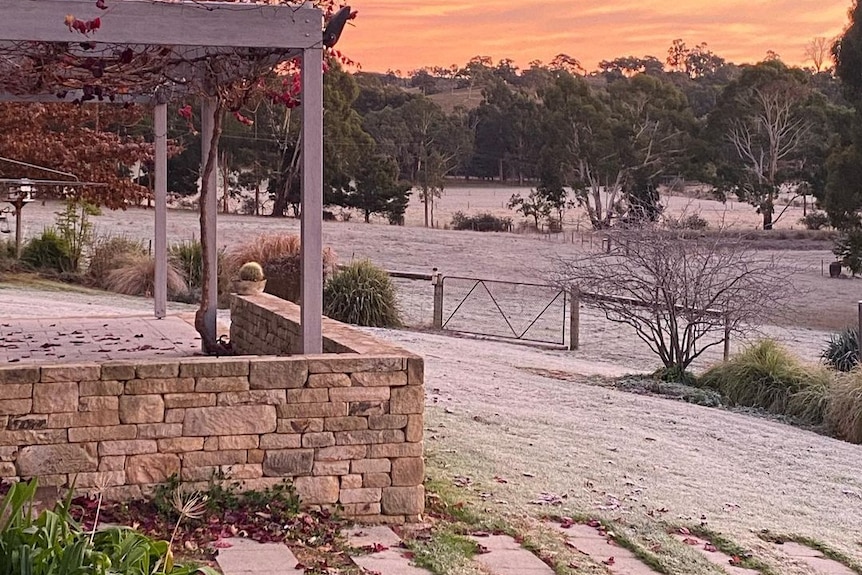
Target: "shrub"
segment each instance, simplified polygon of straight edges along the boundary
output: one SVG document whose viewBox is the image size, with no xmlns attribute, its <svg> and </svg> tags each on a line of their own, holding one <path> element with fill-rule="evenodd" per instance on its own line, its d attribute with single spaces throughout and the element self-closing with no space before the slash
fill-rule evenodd
<svg viewBox="0 0 862 575">
<path fill-rule="evenodd" d="M 858 330 L 853 328 L 847 328 L 839 334 L 834 334 L 830 339 L 822 353 L 821 357 L 826 364 L 837 370 L 846 372 L 851 370 L 859 364 Z"/>
<path fill-rule="evenodd" d="M 248 262 L 242 266 L 239 271 L 239 278 L 244 281 L 248 281 L 259 282 L 265 279 L 263 268 L 256 262 Z"/>
<path fill-rule="evenodd" d="M 862 272 L 862 229 L 854 229 L 846 232 L 836 240 L 833 248 L 833 252 L 843 266 L 849 269 L 854 277 Z"/>
<path fill-rule="evenodd" d="M 828 407 L 825 414 L 826 422 L 833 433 L 841 439 L 854 443 L 862 443 L 862 369 L 856 368 L 850 372 L 840 374 L 829 390 Z"/>
<path fill-rule="evenodd" d="M 396 327 L 401 325 L 395 290 L 388 274 L 368 261 L 354 262 L 340 270 L 327 281 L 324 291 L 324 314 L 341 322 L 365 326 L 380 327 Z"/>
<path fill-rule="evenodd" d="M 300 295 L 301 277 L 300 237 L 296 235 L 283 233 L 262 235 L 247 243 L 234 247 L 226 252 L 223 266 L 227 277 L 236 277 L 239 269 L 246 262 L 258 262 L 262 267 L 265 275 L 268 279 L 266 292 L 297 303 Z M 323 272 L 325 277 L 333 271 L 336 260 L 335 252 L 326 247 L 323 251 Z"/>
<path fill-rule="evenodd" d="M 169 257 L 172 263 L 183 275 L 190 290 L 200 290 L 202 283 L 202 250 L 201 243 L 195 239 L 174 244 L 169 248 Z"/>
<path fill-rule="evenodd" d="M 137 258 L 146 255 L 146 250 L 141 242 L 124 236 L 107 236 L 97 237 L 90 254 L 87 272 L 87 278 L 92 284 L 105 289 L 108 275 L 112 271 L 124 267 Z"/>
<path fill-rule="evenodd" d="M 69 260 L 69 252 L 68 245 L 55 229 L 50 227 L 43 230 L 41 235 L 30 240 L 22 250 L 21 262 L 37 270 L 47 271 L 62 272 L 67 268 Z"/>
<path fill-rule="evenodd" d="M 808 230 L 820 230 L 829 226 L 830 222 L 829 216 L 825 212 L 819 211 L 811 211 L 799 220 Z"/>
<path fill-rule="evenodd" d="M 483 232 L 509 232 L 512 228 L 512 219 L 508 217 L 498 217 L 488 213 L 484 213 L 472 216 L 468 216 L 462 212 L 458 211 L 453 216 L 451 224 L 452 229 L 459 230 L 469 230 Z"/>
<path fill-rule="evenodd" d="M 700 379 L 700 385 L 719 391 L 734 405 L 762 408 L 772 413 L 811 417 L 801 395 L 794 402 L 790 401 L 798 394 L 811 394 L 829 385 L 831 377 L 828 371 L 817 366 L 805 366 L 773 340 L 762 340 L 729 360 L 710 369 Z M 816 419 L 807 419 L 811 423 L 817 423 Z"/>
<path fill-rule="evenodd" d="M 141 255 L 131 259 L 123 266 L 108 273 L 106 280 L 106 288 L 111 291 L 128 295 L 152 297 L 154 293 L 155 279 L 155 259 L 147 255 Z M 167 268 L 167 287 L 168 295 L 182 294 L 188 291 L 188 287 L 179 270 L 169 262 Z"/>
<path fill-rule="evenodd" d="M 706 231 L 709 227 L 709 222 L 698 214 L 691 214 L 687 216 L 680 216 L 679 218 L 669 217 L 666 218 L 666 224 L 669 229 L 674 230 Z"/>
</svg>

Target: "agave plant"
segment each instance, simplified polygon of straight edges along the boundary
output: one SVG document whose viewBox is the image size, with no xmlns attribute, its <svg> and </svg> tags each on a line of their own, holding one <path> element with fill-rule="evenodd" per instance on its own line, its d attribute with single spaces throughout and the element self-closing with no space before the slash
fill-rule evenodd
<svg viewBox="0 0 862 575">
<path fill-rule="evenodd" d="M 853 328 L 846 328 L 845 330 L 837 334 L 832 335 L 821 355 L 822 360 L 828 365 L 839 371 L 847 372 L 852 370 L 859 362 L 858 330 Z"/>
</svg>

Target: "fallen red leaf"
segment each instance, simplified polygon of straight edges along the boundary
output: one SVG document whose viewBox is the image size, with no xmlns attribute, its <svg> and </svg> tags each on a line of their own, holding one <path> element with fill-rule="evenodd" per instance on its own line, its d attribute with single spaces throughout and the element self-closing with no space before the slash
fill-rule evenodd
<svg viewBox="0 0 862 575">
<path fill-rule="evenodd" d="M 684 527 L 682 527 L 678 530 L 680 534 L 685 535 L 689 535 L 691 534 L 690 530 Z"/>
<path fill-rule="evenodd" d="M 603 564 L 608 565 L 613 565 L 615 564 L 615 560 L 613 556 L 612 556 L 607 559 L 602 561 Z"/>
<path fill-rule="evenodd" d="M 703 548 L 705 551 L 712 552 L 716 552 L 718 551 L 716 547 L 712 544 L 708 542 L 706 543 L 705 543 Z"/>
<path fill-rule="evenodd" d="M 685 544 L 693 546 L 699 545 L 699 541 L 695 539 L 691 538 L 684 538 L 682 542 Z"/>
<path fill-rule="evenodd" d="M 735 555 L 729 559 L 729 564 L 733 566 L 737 566 L 741 565 L 742 561 L 740 557 L 739 557 Z"/>
</svg>

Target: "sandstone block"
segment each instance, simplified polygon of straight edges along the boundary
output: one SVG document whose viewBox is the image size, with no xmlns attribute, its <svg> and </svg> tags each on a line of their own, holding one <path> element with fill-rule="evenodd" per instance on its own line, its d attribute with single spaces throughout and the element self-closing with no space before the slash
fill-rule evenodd
<svg viewBox="0 0 862 575">
<path fill-rule="evenodd" d="M 339 501 L 344 504 L 363 503 L 372 503 L 381 501 L 382 491 L 380 488 L 372 488 L 344 489 L 342 488 L 340 492 Z"/>
<path fill-rule="evenodd" d="M 99 365 L 95 364 L 64 364 L 60 365 L 45 365 L 41 367 L 40 381 L 44 383 L 93 381 L 101 379 L 101 370 Z"/>
<path fill-rule="evenodd" d="M 17 457 L 19 447 L 15 446 L 7 446 L 5 447 L 0 447 L 0 461 L 7 462 L 13 462 Z"/>
<path fill-rule="evenodd" d="M 393 486 L 412 486 L 424 484 L 424 460 L 420 457 L 415 458 L 396 458 L 392 460 L 392 468 L 391 477 Z"/>
<path fill-rule="evenodd" d="M 208 358 L 188 359 L 181 362 L 180 367 L 180 377 L 193 377 L 197 378 L 201 377 L 210 378 L 235 377 L 247 377 L 249 374 L 249 359 Z"/>
<path fill-rule="evenodd" d="M 339 417 L 337 418 L 327 418 L 324 422 L 324 429 L 327 431 L 343 431 L 364 430 L 369 428 L 369 419 L 362 417 Z"/>
<path fill-rule="evenodd" d="M 36 415 L 4 416 L 5 422 L 4 428 L 11 431 L 18 430 L 29 430 L 44 429 L 48 428 L 49 415 L 45 414 L 38 414 Z"/>
<path fill-rule="evenodd" d="M 125 393 L 131 395 L 163 394 L 168 393 L 189 393 L 195 391 L 195 380 L 192 378 L 158 378 L 138 379 L 130 380 L 125 383 Z"/>
<path fill-rule="evenodd" d="M 309 505 L 332 504 L 337 503 L 339 499 L 339 481 L 337 477 L 297 477 L 294 481 L 295 488 L 303 503 Z"/>
<path fill-rule="evenodd" d="M 319 374 L 309 374 L 307 382 L 307 387 L 312 388 L 335 388 L 348 387 L 352 384 L 349 375 L 342 373 L 321 373 Z"/>
<path fill-rule="evenodd" d="M 324 418 L 299 418 L 297 419 L 279 419 L 277 431 L 280 433 L 295 433 L 318 432 L 324 431 Z"/>
<path fill-rule="evenodd" d="M 109 487 L 104 492 L 104 497 L 109 501 L 128 501 L 140 499 L 144 497 L 144 493 L 140 485 L 125 485 L 123 486 Z"/>
<path fill-rule="evenodd" d="M 238 464 L 234 465 L 222 466 L 220 469 L 227 479 L 236 480 L 242 480 L 257 479 L 263 476 L 262 466 L 259 464 Z"/>
<path fill-rule="evenodd" d="M 329 397 L 331 401 L 344 401 L 349 402 L 372 401 L 384 401 L 390 399 L 390 388 L 386 387 L 349 387 L 345 388 L 337 388 L 329 390 Z"/>
<path fill-rule="evenodd" d="M 422 443 L 395 443 L 393 444 L 375 444 L 369 446 L 369 458 L 375 458 L 412 457 L 422 457 Z"/>
<path fill-rule="evenodd" d="M 253 404 L 258 405 L 273 405 L 284 404 L 286 401 L 286 395 L 285 390 L 275 389 L 266 389 L 264 390 L 256 390 L 219 393 L 217 399 L 218 405 L 228 406 L 235 405 Z"/>
<path fill-rule="evenodd" d="M 307 433 L 302 435 L 302 446 L 308 448 L 318 448 L 327 447 L 335 445 L 335 437 L 332 432 L 323 432 L 319 433 Z"/>
<path fill-rule="evenodd" d="M 160 379 L 167 378 L 177 378 L 179 374 L 179 361 L 175 362 L 140 363 L 136 367 L 136 377 L 139 379 L 145 379 L 156 378 Z"/>
<path fill-rule="evenodd" d="M 119 407 L 119 400 L 117 396 L 87 396 L 85 397 L 80 397 L 78 401 L 78 410 L 84 412 L 105 410 L 112 411 L 118 411 Z"/>
<path fill-rule="evenodd" d="M 315 461 L 313 467 L 313 475 L 321 476 L 322 475 L 335 475 L 340 476 L 349 474 L 350 462 L 348 461 Z"/>
<path fill-rule="evenodd" d="M 348 415 L 348 404 L 343 402 L 329 402 L 327 403 L 301 403 L 281 405 L 277 406 L 279 417 L 290 419 L 296 418 L 343 417 Z"/>
<path fill-rule="evenodd" d="M 389 473 L 369 473 L 364 475 L 363 476 L 363 487 L 374 488 L 381 488 L 390 487 L 392 484 L 392 480 Z"/>
<path fill-rule="evenodd" d="M 341 489 L 358 489 L 362 487 L 362 476 L 357 474 L 352 475 L 345 475 L 341 477 Z"/>
<path fill-rule="evenodd" d="M 367 456 L 368 448 L 364 445 L 353 445 L 349 446 L 337 446 L 322 448 L 318 449 L 315 456 L 316 461 L 339 461 L 359 459 L 363 459 Z"/>
<path fill-rule="evenodd" d="M 247 452 L 244 450 L 232 450 L 228 451 L 218 451 L 186 452 L 182 456 L 183 467 L 199 467 L 216 466 L 238 464 L 243 464 L 247 462 Z"/>
<path fill-rule="evenodd" d="M 126 467 L 126 481 L 130 484 L 145 484 L 162 483 L 166 481 L 173 475 L 179 475 L 180 469 L 180 458 L 174 454 L 165 454 L 159 453 L 148 455 L 137 455 L 128 457 Z"/>
<path fill-rule="evenodd" d="M 53 413 L 48 415 L 48 428 L 61 428 L 100 426 L 112 426 L 120 424 L 119 415 L 119 411 L 115 411 L 99 410 L 101 411 L 81 412 Z"/>
<path fill-rule="evenodd" d="M 305 385 L 308 374 L 307 361 L 303 358 L 263 358 L 250 361 L 249 382 L 251 389 L 290 389 L 301 388 Z"/>
<path fill-rule="evenodd" d="M 271 433 L 276 430 L 276 407 L 263 405 L 249 406 L 187 408 L 185 414 L 183 434 L 187 436 L 204 436 L 245 435 Z"/>
<path fill-rule="evenodd" d="M 33 391 L 33 413 L 39 413 L 77 412 L 78 408 L 78 382 L 62 382 L 60 383 L 43 383 L 35 385 Z"/>
<path fill-rule="evenodd" d="M 161 395 L 124 395 L 119 398 L 119 415 L 121 423 L 157 423 L 163 421 L 165 408 L 164 401 Z"/>
<path fill-rule="evenodd" d="M 93 444 L 62 444 L 60 445 L 34 445 L 23 447 L 19 451 L 16 464 L 20 475 L 25 477 L 96 471 L 98 466 L 97 454 Z"/>
<path fill-rule="evenodd" d="M 200 392 L 240 392 L 249 390 L 249 384 L 247 376 L 227 376 L 225 377 L 197 377 L 196 382 L 195 391 Z"/>
<path fill-rule="evenodd" d="M 171 438 L 159 439 L 157 443 L 158 451 L 162 453 L 179 453 L 193 451 L 199 451 L 203 449 L 204 443 L 204 438 L 200 437 L 175 437 Z"/>
<path fill-rule="evenodd" d="M 381 506 L 379 502 L 374 503 L 369 503 L 347 504 L 343 505 L 344 514 L 349 517 L 375 516 L 380 514 L 381 510 Z"/>
<path fill-rule="evenodd" d="M 28 384 L 40 381 L 40 368 L 37 366 L 19 366 L 15 367 L 7 365 L 0 367 L 0 384 Z"/>
<path fill-rule="evenodd" d="M 107 396 L 112 395 L 116 396 L 121 395 L 124 391 L 124 382 L 113 380 L 105 380 L 103 381 L 82 381 L 79 385 L 79 396 Z"/>
<path fill-rule="evenodd" d="M 185 408 L 174 408 L 172 409 L 166 409 L 165 414 L 165 423 L 182 423 L 185 418 Z"/>
<path fill-rule="evenodd" d="M 340 432 L 335 433 L 336 445 L 354 445 L 399 443 L 404 441 L 404 434 L 402 430 L 385 429 L 383 430 L 364 430 Z"/>
<path fill-rule="evenodd" d="M 29 383 L 4 383 L 0 382 L 0 397 L 7 400 L 14 399 L 31 399 L 33 394 L 33 384 Z"/>
<path fill-rule="evenodd" d="M 408 387 L 393 389 L 391 393 L 390 406 L 390 414 L 420 414 L 424 412 L 424 388 L 421 386 L 408 386 Z"/>
<path fill-rule="evenodd" d="M 137 439 L 151 439 L 176 438 L 182 435 L 183 426 L 179 423 L 153 423 L 151 424 L 139 424 L 137 427 L 138 432 Z"/>
<path fill-rule="evenodd" d="M 0 446 L 33 445 L 40 445 L 66 443 L 67 439 L 67 429 L 45 429 L 43 430 L 28 430 L 10 431 L 0 430 Z"/>
<path fill-rule="evenodd" d="M 101 365 L 101 380 L 122 380 L 124 381 L 134 379 L 135 379 L 135 363 L 122 362 L 112 363 L 108 362 Z"/>
<path fill-rule="evenodd" d="M 218 451 L 218 436 L 211 436 L 204 439 L 204 451 Z"/>
<path fill-rule="evenodd" d="M 14 463 L 10 462 L 0 462 L 0 478 L 11 478 L 17 476 L 17 471 Z"/>
<path fill-rule="evenodd" d="M 85 472 L 76 474 L 75 481 L 76 488 L 95 488 L 100 489 L 106 487 L 110 487 L 124 485 L 126 480 L 126 475 L 124 471 L 120 470 L 102 470 L 95 472 Z"/>
<path fill-rule="evenodd" d="M 33 408 L 33 399 L 0 399 L 0 415 L 22 415 L 30 412 Z"/>
<path fill-rule="evenodd" d="M 328 388 L 319 388 L 315 389 L 293 389 L 287 390 L 287 403 L 326 403 L 330 400 Z"/>
<path fill-rule="evenodd" d="M 423 414 L 415 414 L 409 416 L 407 426 L 405 430 L 405 437 L 406 441 L 415 443 L 422 441 L 424 429 L 424 418 Z"/>
<path fill-rule="evenodd" d="M 275 434 L 265 434 L 260 437 L 259 447 L 262 449 L 295 449 L 301 447 L 301 435 L 297 433 L 277 433 Z"/>
<path fill-rule="evenodd" d="M 382 415 L 388 413 L 389 409 L 389 401 L 363 401 L 359 402 L 354 402 L 349 404 L 349 416 L 356 416 L 367 417 L 373 415 Z"/>
<path fill-rule="evenodd" d="M 249 464 L 262 464 L 264 459 L 265 454 L 265 450 L 261 449 L 249 449 L 248 452 L 248 458 L 247 460 Z"/>
<path fill-rule="evenodd" d="M 99 456 L 122 455 L 130 455 L 149 454 L 157 452 L 157 444 L 155 440 L 111 440 L 107 441 L 103 441 L 99 443 Z"/>
<path fill-rule="evenodd" d="M 386 355 L 381 356 L 364 354 L 338 354 L 338 358 L 331 355 L 317 356 L 308 359 L 308 365 L 309 373 L 344 373 L 400 371 L 404 369 L 404 358 Z"/>
<path fill-rule="evenodd" d="M 311 474 L 314 460 L 314 450 L 310 449 L 300 449 L 294 450 L 273 450 L 267 451 L 263 463 L 263 471 L 266 476 L 288 476 L 292 477 Z"/>
<path fill-rule="evenodd" d="M 211 407 L 216 405 L 217 397 L 216 393 L 179 393 L 177 394 L 165 394 L 164 399 L 165 407 L 169 409 L 178 408 L 201 407 Z"/>
<path fill-rule="evenodd" d="M 126 456 L 105 456 L 99 458 L 99 463 L 98 470 L 102 472 L 107 471 L 124 471 L 125 467 Z"/>
<path fill-rule="evenodd" d="M 180 475 L 181 480 L 185 482 L 207 482 L 217 477 L 220 471 L 220 466 L 193 467 L 183 466 Z"/>
<path fill-rule="evenodd" d="M 116 440 L 128 440 L 137 438 L 137 428 L 133 425 L 115 425 L 111 426 L 100 426 L 73 428 L 68 429 L 68 439 L 70 443 L 93 442 Z"/>
<path fill-rule="evenodd" d="M 368 417 L 368 424 L 370 429 L 402 429 L 408 425 L 408 415 L 373 415 Z"/>
<path fill-rule="evenodd" d="M 407 371 L 408 385 L 423 385 L 424 381 L 424 361 L 423 357 L 413 356 L 407 358 Z"/>
<path fill-rule="evenodd" d="M 351 462 L 351 472 L 360 474 L 375 473 L 389 473 L 391 470 L 391 461 L 387 458 L 380 458 L 378 459 L 366 459 L 356 460 Z"/>
<path fill-rule="evenodd" d="M 218 439 L 219 450 L 258 449 L 260 441 L 260 436 L 256 435 L 237 435 L 235 436 L 220 436 Z"/>
<path fill-rule="evenodd" d="M 353 386 L 376 387 L 398 387 L 407 385 L 407 371 L 391 371 L 389 372 L 361 372 L 351 374 L 351 381 Z"/>
<path fill-rule="evenodd" d="M 421 485 L 411 487 L 391 487 L 382 489 L 382 510 L 384 514 L 391 515 L 417 515 L 423 512 L 424 508 L 424 487 Z"/>
</svg>

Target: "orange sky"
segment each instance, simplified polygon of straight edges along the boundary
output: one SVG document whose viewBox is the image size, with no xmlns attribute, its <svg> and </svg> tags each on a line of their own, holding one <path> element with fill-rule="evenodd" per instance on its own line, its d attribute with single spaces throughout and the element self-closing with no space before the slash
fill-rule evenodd
<svg viewBox="0 0 862 575">
<path fill-rule="evenodd" d="M 494 60 L 511 57 L 521 69 L 534 58 L 548 63 L 556 54 L 565 53 L 580 60 L 586 68 L 593 69 L 600 60 L 629 55 L 654 55 L 663 61 L 672 39 L 683 38 L 689 46 L 706 41 L 710 49 L 726 59 L 738 63 L 760 61 L 770 49 L 776 51 L 786 63 L 803 64 L 805 43 L 816 36 L 835 37 L 845 27 L 851 0 L 564 0 L 557 2 L 541 0 L 353 0 L 351 4 L 359 13 L 354 26 L 345 30 L 338 48 L 357 61 L 368 71 L 400 70 L 404 73 L 423 66 L 462 65 L 475 55 L 491 56 Z"/>
</svg>

